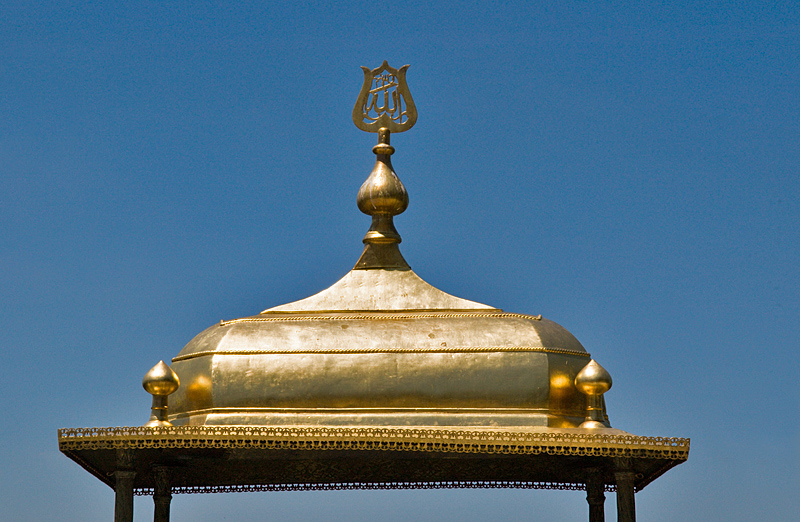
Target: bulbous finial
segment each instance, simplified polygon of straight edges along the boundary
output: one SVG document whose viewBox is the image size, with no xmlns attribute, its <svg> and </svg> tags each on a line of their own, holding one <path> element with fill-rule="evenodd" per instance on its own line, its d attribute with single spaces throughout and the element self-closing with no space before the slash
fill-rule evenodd
<svg viewBox="0 0 800 522">
<path fill-rule="evenodd" d="M 575 381 L 575 385 L 581 392 L 587 395 L 601 395 L 609 390 L 612 385 L 612 379 L 609 373 L 593 359 L 577 374 Z"/>
<path fill-rule="evenodd" d="M 180 385 L 179 377 L 163 360 L 158 363 L 145 374 L 142 383 L 144 389 L 153 396 L 153 400 L 151 408 L 151 416 L 148 422 L 144 426 L 152 427 L 155 426 L 171 426 L 172 424 L 168 421 L 167 406 L 167 397 L 178 389 Z"/>
<path fill-rule="evenodd" d="M 145 390 L 149 393 L 155 395 L 169 395 L 178 389 L 180 383 L 177 374 L 162 360 L 147 372 L 143 379 L 142 384 Z"/>
<path fill-rule="evenodd" d="M 394 148 L 389 145 L 389 139 L 390 133 L 384 128 L 379 133 L 379 144 L 372 149 L 377 156 L 376 163 L 368 179 L 363 183 L 358 192 L 357 199 L 358 208 L 364 213 L 371 216 L 382 215 L 394 216 L 404 212 L 408 206 L 409 200 L 406 189 L 394 171 L 389 156 L 394 152 Z M 378 241 L 381 242 L 400 242 L 399 236 L 395 230 L 394 235 L 398 236 L 390 241 Z M 364 242 L 375 242 L 374 240 L 379 238 L 370 238 L 369 233 Z"/>
<path fill-rule="evenodd" d="M 604 402 L 602 396 L 606 392 L 612 387 L 612 380 L 610 374 L 600 365 L 593 358 L 577 375 L 575 379 L 575 386 L 579 391 L 587 396 L 587 415 L 585 421 L 578 426 L 582 428 L 606 428 L 610 426 L 604 414 L 603 407 Z"/>
</svg>

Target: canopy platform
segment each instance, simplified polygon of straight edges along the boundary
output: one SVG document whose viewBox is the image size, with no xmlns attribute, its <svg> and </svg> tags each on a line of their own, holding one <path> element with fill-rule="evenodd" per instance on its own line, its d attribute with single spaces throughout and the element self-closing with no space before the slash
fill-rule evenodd
<svg viewBox="0 0 800 522">
<path fill-rule="evenodd" d="M 461 429 L 389 427 L 348 427 L 172 426 L 69 429 L 58 430 L 60 450 L 115 491 L 119 502 L 132 504 L 133 495 L 153 495 L 157 503 L 169 502 L 170 494 L 260 491 L 367 489 L 505 488 L 586 490 L 591 504 L 606 490 L 630 498 L 661 475 L 688 458 L 689 440 L 681 438 L 639 437 L 616 429 L 544 428 L 510 430 L 486 428 Z"/>
</svg>

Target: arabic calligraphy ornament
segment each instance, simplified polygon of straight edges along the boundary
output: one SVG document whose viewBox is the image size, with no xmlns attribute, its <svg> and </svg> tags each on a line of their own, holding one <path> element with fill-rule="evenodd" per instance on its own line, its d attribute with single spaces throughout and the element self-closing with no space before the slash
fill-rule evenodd
<svg viewBox="0 0 800 522">
<path fill-rule="evenodd" d="M 386 60 L 376 70 L 361 66 L 364 73 L 364 82 L 353 110 L 353 122 L 360 129 L 366 132 L 377 132 L 383 128 L 393 133 L 406 131 L 416 123 L 417 117 L 416 107 L 408 89 L 405 77 L 406 71 L 409 65 L 396 69 L 389 66 Z"/>
</svg>

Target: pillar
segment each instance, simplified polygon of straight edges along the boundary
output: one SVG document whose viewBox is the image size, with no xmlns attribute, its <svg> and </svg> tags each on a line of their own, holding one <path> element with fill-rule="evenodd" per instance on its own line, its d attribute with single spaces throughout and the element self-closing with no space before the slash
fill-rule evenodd
<svg viewBox="0 0 800 522">
<path fill-rule="evenodd" d="M 616 459 L 616 466 L 615 477 L 617 488 L 617 508 L 618 522 L 635 522 L 635 514 L 634 483 L 635 475 L 629 458 Z"/>
<path fill-rule="evenodd" d="M 133 522 L 133 486 L 135 475 L 135 471 L 125 470 L 117 470 L 115 473 L 116 482 L 115 489 L 115 511 L 114 522 Z"/>
<path fill-rule="evenodd" d="M 114 522 L 133 522 L 133 514 L 134 502 L 133 493 L 134 481 L 136 473 L 133 469 L 133 453 L 129 450 L 118 449 L 116 452 L 116 462 L 117 468 L 114 473 L 115 477 L 115 503 Z"/>
<path fill-rule="evenodd" d="M 605 486 L 601 470 L 597 468 L 591 468 L 587 470 L 586 486 L 587 500 L 589 507 L 589 522 L 605 522 L 604 507 L 605 496 L 604 493 Z"/>
<path fill-rule="evenodd" d="M 155 486 L 153 499 L 154 501 L 154 522 L 169 522 L 170 512 L 170 503 L 172 498 L 167 467 L 154 467 Z"/>
</svg>

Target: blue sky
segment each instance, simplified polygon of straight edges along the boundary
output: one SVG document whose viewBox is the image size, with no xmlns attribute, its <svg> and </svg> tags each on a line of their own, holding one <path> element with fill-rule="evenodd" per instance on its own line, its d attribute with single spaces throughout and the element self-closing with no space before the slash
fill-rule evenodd
<svg viewBox="0 0 800 522">
<path fill-rule="evenodd" d="M 243 316 L 323 290 L 343 275 L 357 260 L 369 219 L 356 209 L 355 194 L 372 167 L 374 137 L 355 129 L 349 117 L 363 77 L 359 66 L 411 64 L 407 77 L 420 117 L 413 130 L 393 137 L 395 168 L 410 193 L 410 207 L 396 222 L 406 259 L 422 278 L 450 293 L 511 311 L 543 315 L 569 328 L 615 379 L 606 398 L 612 425 L 639 435 L 692 437 L 691 458 L 636 495 L 641 520 L 791 520 L 796 514 L 800 443 L 797 358 L 800 302 L 800 6 L 791 2 L 644 3 L 422 2 L 10 2 L 0 7 L 0 305 L 4 322 L 0 496 L 7 520 L 109 521 L 113 508 L 113 492 L 58 452 L 55 432 L 59 428 L 144 424 L 149 414 L 149 397 L 140 387 L 142 375 L 160 359 L 170 360 L 199 331 L 220 320 Z M 582 493 L 523 491 L 415 491 L 407 492 L 283 493 L 175 496 L 173 519 L 386 520 L 586 519 Z M 137 499 L 137 521 L 152 519 L 151 500 Z M 613 520 L 613 496 L 608 496 L 608 520 Z"/>
</svg>

